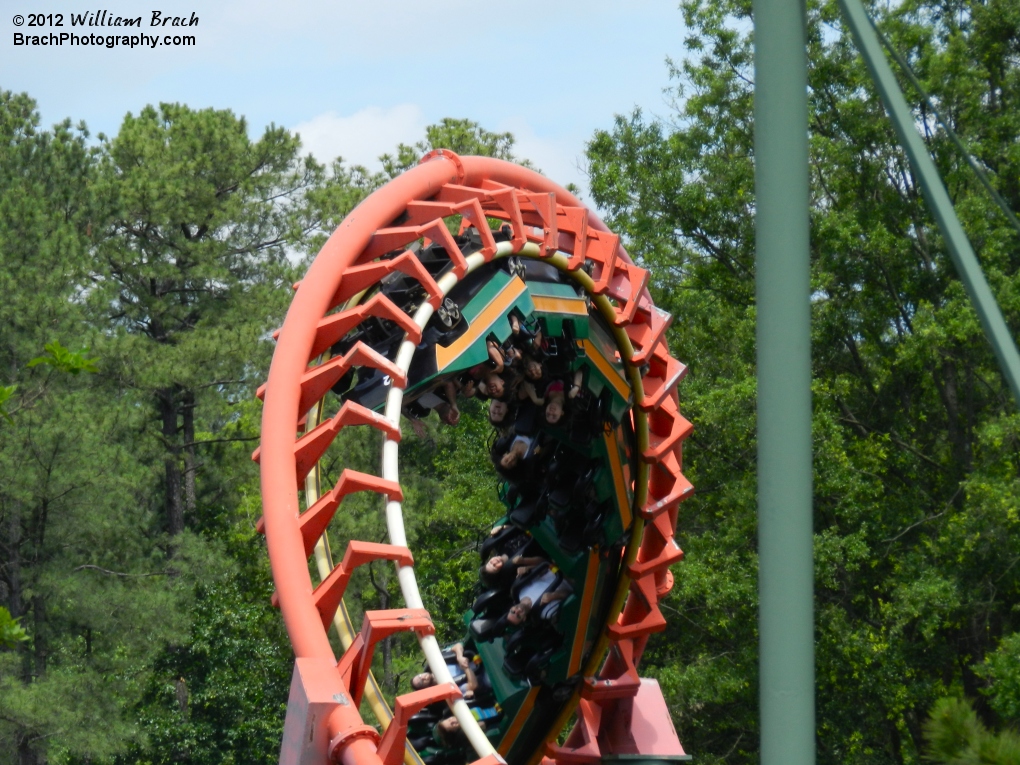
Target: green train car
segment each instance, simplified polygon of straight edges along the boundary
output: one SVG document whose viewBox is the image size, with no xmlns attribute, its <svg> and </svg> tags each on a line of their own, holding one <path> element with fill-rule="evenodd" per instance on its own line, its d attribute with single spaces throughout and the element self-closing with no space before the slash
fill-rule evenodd
<svg viewBox="0 0 1020 765">
<path fill-rule="evenodd" d="M 418 419 L 435 410 L 449 422 L 457 408 L 457 396 L 478 395 L 503 402 L 507 412 L 494 423 L 493 468 L 503 477 L 498 490 L 506 515 L 493 519 L 493 536 L 482 545 L 480 564 L 503 555 L 513 577 L 504 572 L 497 583 L 479 584 L 477 597 L 464 614 L 465 644 L 478 658 L 478 715 L 485 718 L 486 730 L 500 754 L 512 765 L 523 765 L 536 740 L 544 738 L 575 689 L 603 631 L 620 575 L 622 554 L 632 524 L 637 450 L 630 417 L 631 389 L 611 331 L 572 280 L 544 261 L 510 258 L 487 263 L 458 282 L 427 326 L 408 373 L 403 412 Z M 379 370 L 363 369 L 342 379 L 333 390 L 342 398 L 381 411 L 391 382 Z M 418 733 L 423 761 L 433 765 L 474 759 L 430 732 L 441 710 L 426 710 L 412 721 L 411 737 Z M 404 335 L 380 320 L 366 323 L 332 350 L 341 354 L 361 340 L 392 359 Z M 396 273 L 379 288 L 399 305 L 412 307 L 423 298 L 417 281 Z M 418 252 L 422 261 L 438 279 L 450 263 L 435 244 Z M 521 621 L 510 612 L 527 598 L 531 609 Z M 543 370 L 535 380 L 521 370 L 536 359 Z M 501 396 L 485 384 L 494 373 L 502 378 Z M 561 400 L 562 416 L 548 414 L 551 399 Z M 506 450 L 518 453 L 510 469 L 503 465 Z M 513 565 L 516 555 L 531 565 Z M 535 600 L 521 593 L 540 591 Z"/>
</svg>

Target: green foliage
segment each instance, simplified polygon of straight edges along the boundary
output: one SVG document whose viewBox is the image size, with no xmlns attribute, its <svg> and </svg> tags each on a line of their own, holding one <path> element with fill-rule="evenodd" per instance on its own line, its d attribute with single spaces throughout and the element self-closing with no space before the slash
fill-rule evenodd
<svg viewBox="0 0 1020 765">
<path fill-rule="evenodd" d="M 970 704 L 960 699 L 942 698 L 935 703 L 924 727 L 925 736 L 928 742 L 928 759 L 946 765 L 1015 765 L 1020 762 L 1020 736 L 1010 730 L 994 735 L 982 724 Z"/>
<path fill-rule="evenodd" d="M 298 159 L 299 141 L 281 128 L 269 127 L 257 142 L 248 138 L 246 122 L 228 111 L 192 110 L 174 103 L 128 115 L 117 137 L 105 141 L 100 192 L 112 212 L 100 248 L 102 268 L 94 277 L 107 288 L 99 294 L 114 325 L 139 338 L 118 359 L 135 385 L 156 388 L 171 382 L 187 386 L 205 383 L 216 373 L 230 377 L 259 346 L 258 339 L 283 309 L 278 294 L 292 276 L 286 262 L 285 247 L 296 242 L 316 225 L 302 205 L 302 192 L 320 182 L 323 170 L 309 159 Z"/>
<path fill-rule="evenodd" d="M 4 92 L 0 94 L 0 308 L 5 343 L 0 344 L 0 663 L 0 765 L 270 761 L 276 759 L 291 670 L 291 652 L 278 613 L 270 607 L 271 586 L 265 548 L 254 529 L 260 510 L 257 468 L 250 459 L 262 412 L 253 390 L 265 377 L 271 352 L 270 330 L 281 323 L 296 273 L 291 261 L 318 243 L 384 176 L 336 162 L 330 172 L 300 154 L 299 138 L 273 125 L 253 139 L 244 120 L 227 111 L 163 104 L 127 116 L 118 134 L 90 148 L 84 126 L 59 125 L 43 131 L 32 99 Z M 459 614 L 471 591 L 474 541 L 497 509 L 477 458 L 488 427 L 475 407 L 456 432 L 431 430 L 422 440 L 408 434 L 406 487 L 412 538 L 438 540 L 424 556 L 435 569 L 423 582 L 446 634 L 459 637 Z M 324 482 L 335 480 L 338 466 L 377 470 L 379 439 L 371 429 L 347 429 L 328 454 Z M 378 565 L 359 571 L 348 601 L 357 622 L 363 609 L 398 605 L 393 570 Z M 379 508 L 361 495 L 349 499 L 333 530 L 340 555 L 347 538 L 385 539 Z M 463 121 L 431 127 L 427 138 L 473 152 L 507 152 L 513 140 Z M 391 693 L 420 660 L 411 645 L 388 640 L 376 661 Z"/>
<path fill-rule="evenodd" d="M 33 358 L 26 365 L 27 369 L 42 364 L 47 365 L 60 372 L 76 375 L 83 371 L 91 373 L 99 372 L 95 359 L 89 359 L 84 356 L 89 351 L 86 347 L 78 351 L 71 351 L 61 345 L 58 341 L 54 340 L 44 346 L 46 355 Z"/>
<path fill-rule="evenodd" d="M 269 365 L 269 330 L 280 323 L 295 275 L 291 259 L 318 248 L 329 231 L 371 191 L 436 147 L 515 160 L 513 138 L 455 118 L 428 127 L 423 141 L 383 156 L 383 174 L 338 161 L 328 170 L 301 156 L 298 137 L 272 125 L 253 139 L 244 120 L 228 111 L 165 104 L 128 115 L 118 134 L 91 148 L 85 128 L 65 122 L 44 131 L 30 97 L 3 92 L 0 105 L 0 404 L 0 764 L 273 760 L 290 671 L 286 637 L 267 601 L 270 587 L 264 552 L 253 531 L 259 508 L 257 470 L 248 459 L 261 414 L 251 395 Z M 1016 739 L 989 729 L 1020 720 L 1020 577 L 1015 544 L 1020 503 L 1020 423 L 961 287 L 832 3 L 810 3 L 816 590 L 819 763 L 918 763 L 929 731 L 932 756 L 947 762 L 1015 762 Z M 688 556 L 665 603 L 670 625 L 647 649 L 644 670 L 659 677 L 687 748 L 704 763 L 757 761 L 752 47 L 747 2 L 686 0 L 688 58 L 671 66 L 676 107 L 669 124 L 635 113 L 594 136 L 589 147 L 592 194 L 637 260 L 651 269 L 655 302 L 674 314 L 671 347 L 692 369 L 682 388 L 684 410 L 697 426 L 684 460 L 699 495 L 682 505 L 679 538 Z M 1013 208 L 1020 208 L 1020 16 L 1015 3 L 910 0 L 878 13 L 880 22 Z M 461 637 L 460 615 L 476 583 L 477 543 L 501 512 L 484 451 L 490 430 L 479 407 L 469 402 L 456 429 L 428 422 L 402 439 L 401 474 L 408 536 L 417 556 L 419 584 L 444 643 Z M 946 137 L 927 122 L 926 138 L 1010 323 L 1020 323 L 1017 235 L 982 193 Z M 349 497 L 330 530 L 336 559 L 350 538 L 385 540 L 381 502 L 367 493 Z M 376 564 L 356 571 L 347 599 L 356 627 L 364 610 L 400 605 L 393 567 Z M 368 429 L 346 429 L 326 455 L 323 489 L 346 467 L 376 472 L 380 439 Z M 392 639 L 376 653 L 376 670 L 387 694 L 401 691 L 420 661 L 413 640 Z M 978 700 L 976 708 L 937 699 L 964 695 Z"/>
<path fill-rule="evenodd" d="M 59 341 L 55 340 L 44 345 L 47 355 L 33 358 L 25 364 L 26 370 L 44 363 L 59 372 L 76 375 L 82 372 L 97 373 L 99 370 L 95 359 L 89 359 L 84 356 L 89 351 L 86 347 L 79 351 L 71 351 L 61 345 Z M 12 399 L 17 389 L 17 385 L 0 386 L 0 416 L 13 425 L 13 419 L 5 407 L 6 402 Z"/>
<path fill-rule="evenodd" d="M 1001 718 L 1013 721 L 1020 720 L 1020 633 L 1015 632 L 1002 638 L 995 651 L 986 655 L 983 664 L 976 669 L 977 673 L 987 681 L 988 685 L 983 691 L 988 696 L 990 705 Z"/>
<path fill-rule="evenodd" d="M 152 459 L 162 464 L 165 526 L 172 536 L 203 521 L 200 506 L 216 502 L 224 474 L 206 459 L 211 447 L 233 437 L 234 403 L 250 395 L 267 366 L 271 348 L 268 335 L 284 313 L 294 272 L 287 258 L 286 247 L 298 247 L 319 225 L 315 206 L 306 200 L 306 192 L 323 184 L 324 169 L 309 158 L 300 158 L 298 139 L 282 128 L 269 126 L 258 140 L 250 139 L 246 122 L 228 110 L 193 110 L 178 104 L 164 104 L 127 116 L 117 136 L 104 140 L 96 193 L 106 210 L 91 277 L 99 286 L 90 293 L 90 303 L 114 328 L 103 336 L 102 356 L 119 381 L 153 412 L 145 432 Z"/>
<path fill-rule="evenodd" d="M 5 662 L 0 700 L 0 751 L 32 760 L 48 748 L 51 754 L 106 759 L 122 749 L 135 735 L 136 726 L 124 712 L 140 692 L 138 684 L 157 650 L 184 631 L 195 580 L 211 567 L 199 540 L 181 539 L 177 561 L 169 567 L 162 537 L 155 532 L 150 508 L 139 502 L 151 475 L 132 453 L 132 422 L 118 422 L 113 407 L 99 405 L 94 390 L 52 393 L 35 408 L 20 412 L 14 427 L 5 429 L 0 458 L 5 534 L 3 538 L 5 601 L 30 635 Z M 61 731 L 82 730 L 86 735 L 68 737 Z"/>
<path fill-rule="evenodd" d="M 423 599 L 428 604 L 441 641 L 449 643 L 462 639 L 464 631 L 461 617 L 473 598 L 480 563 L 477 547 L 505 511 L 496 496 L 498 479 L 488 459 L 487 441 L 493 432 L 483 408 L 475 399 L 461 404 L 461 420 L 456 427 L 446 427 L 429 418 L 424 436 L 407 438 L 402 447 L 402 480 L 411 486 L 412 495 L 404 513 L 411 521 L 419 583 Z"/>
<path fill-rule="evenodd" d="M 12 618 L 9 610 L 5 607 L 0 607 L 0 649 L 7 648 L 12 648 L 16 646 L 18 642 L 26 641 L 30 639 L 28 633 L 22 628 L 17 619 Z"/>
<path fill-rule="evenodd" d="M 278 753 L 293 660 L 279 614 L 268 604 L 272 589 L 265 563 L 216 583 L 200 585 L 191 634 L 183 643 L 169 648 L 158 658 L 139 710 L 139 722 L 145 744 L 121 759 L 125 763 L 234 763 L 275 761 Z"/>
<path fill-rule="evenodd" d="M 17 389 L 17 385 L 12 385 L 10 386 L 0 386 L 0 415 L 8 422 L 13 423 L 10 413 L 6 410 L 5 405 L 13 396 Z"/>
<path fill-rule="evenodd" d="M 73 347 L 94 346 L 95 318 L 81 297 L 87 290 L 93 222 L 98 210 L 93 191 L 96 155 L 86 146 L 87 132 L 66 122 L 41 131 L 34 103 L 26 96 L 0 92 L 0 286 L 6 295 L 0 306 L 5 341 L 0 348 L 0 380 L 8 402 L 16 389 L 17 401 L 0 433 L 0 595 L 4 607 L 28 637 L 0 655 L 0 762 L 30 764 L 63 750 L 85 757 L 107 757 L 123 747 L 134 727 L 122 714 L 124 700 L 132 697 L 136 673 L 159 643 L 175 631 L 189 587 L 184 576 L 170 576 L 143 497 L 147 468 L 132 457 L 137 421 L 131 408 L 122 408 L 99 374 L 79 374 L 93 369 L 92 360 L 52 341 L 57 336 Z M 48 352 L 41 363 L 31 363 L 45 346 Z"/>
<path fill-rule="evenodd" d="M 316 227 L 303 239 L 308 265 L 331 234 L 348 214 L 368 195 L 385 183 L 387 177 L 382 173 L 372 173 L 361 165 L 347 166 L 342 158 L 337 158 L 331 165 L 322 182 L 306 190 L 303 196 L 309 211 L 308 216 L 317 221 Z"/>
<path fill-rule="evenodd" d="M 394 155 L 385 154 L 380 157 L 386 177 L 392 178 L 417 164 L 422 156 L 432 150 L 443 148 L 448 149 L 457 154 L 487 156 L 521 163 L 527 166 L 531 166 L 529 162 L 515 157 L 513 150 L 515 139 L 511 133 L 494 133 L 487 130 L 477 123 L 467 119 L 444 118 L 439 124 L 427 126 L 425 139 L 412 145 L 399 144 Z"/>
</svg>

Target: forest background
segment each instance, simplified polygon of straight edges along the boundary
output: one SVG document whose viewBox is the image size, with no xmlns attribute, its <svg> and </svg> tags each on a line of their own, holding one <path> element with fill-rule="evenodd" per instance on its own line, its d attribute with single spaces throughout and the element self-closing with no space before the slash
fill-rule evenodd
<svg viewBox="0 0 1020 765">
<path fill-rule="evenodd" d="M 338 161 L 327 168 L 302 155 L 299 137 L 272 125 L 258 137 L 230 110 L 194 110 L 179 104 L 140 107 L 114 135 L 95 138 L 69 121 L 44 130 L 30 96 L 4 92 L 0 102 L 0 606 L 0 765 L 274 762 L 293 660 L 271 594 L 264 544 L 254 527 L 260 513 L 257 467 L 248 459 L 258 437 L 260 406 L 255 399 L 295 280 L 328 234 L 361 198 L 435 146 L 514 159 L 513 138 L 455 118 L 431 126 L 419 146 L 396 146 L 378 174 Z M 809 16 L 818 761 L 832 763 L 1018 762 L 1020 746 L 1011 730 L 1020 720 L 1020 419 L 871 85 L 831 2 L 811 2 Z M 592 202 L 651 275 L 655 302 L 673 314 L 670 347 L 692 370 L 681 387 L 682 407 L 697 429 L 685 448 L 685 469 L 698 491 L 682 508 L 677 537 L 688 555 L 664 604 L 670 625 L 651 642 L 641 671 L 660 680 L 685 748 L 704 764 L 757 762 L 754 303 L 753 74 L 749 2 L 688 0 L 681 6 L 689 32 L 686 57 L 669 68 L 673 114 L 654 121 L 635 111 L 592 137 L 587 151 Z M 1020 5 L 1013 0 L 910 0 L 871 12 L 1013 211 L 1020 209 Z M 498 513 L 494 478 L 479 455 L 489 434 L 477 411 L 468 410 L 456 430 L 430 422 L 422 435 L 405 428 L 402 475 L 412 544 L 439 633 L 453 639 L 473 585 L 477 543 Z M 981 188 L 929 110 L 905 82 L 922 131 L 1011 328 L 1020 327 L 1020 236 Z M 377 676 L 388 693 L 404 690 L 419 661 L 410 644 L 392 641 L 376 657 Z M 351 611 L 399 603 L 392 572 L 380 566 L 360 572 Z M 335 547 L 351 536 L 382 539 L 377 506 L 351 500 L 331 531 Z M 324 473 L 374 466 L 379 451 L 366 435 L 333 446 Z"/>
</svg>

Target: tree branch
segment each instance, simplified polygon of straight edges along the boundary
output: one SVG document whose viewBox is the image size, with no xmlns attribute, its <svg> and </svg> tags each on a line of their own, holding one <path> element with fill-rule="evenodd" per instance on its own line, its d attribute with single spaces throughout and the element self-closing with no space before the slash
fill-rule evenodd
<svg viewBox="0 0 1020 765">
<path fill-rule="evenodd" d="M 77 572 L 86 569 L 95 570 L 108 575 L 129 578 L 137 578 L 170 575 L 175 572 L 169 571 L 164 571 L 138 574 L 134 574 L 111 571 L 92 564 L 86 564 L 81 566 L 76 567 L 72 572 Z"/>
<path fill-rule="evenodd" d="M 180 448 L 186 448 L 199 445 L 203 445 L 217 443 L 244 441 L 255 441 L 259 440 L 260 436 L 253 436 L 249 437 L 239 437 L 212 439 L 190 442 L 180 445 Z"/>
</svg>

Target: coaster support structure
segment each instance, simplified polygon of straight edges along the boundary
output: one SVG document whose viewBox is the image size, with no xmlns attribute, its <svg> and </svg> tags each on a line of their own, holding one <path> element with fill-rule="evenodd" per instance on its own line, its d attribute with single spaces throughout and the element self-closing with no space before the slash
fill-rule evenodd
<svg viewBox="0 0 1020 765">
<path fill-rule="evenodd" d="M 266 385 L 259 390 L 265 402 L 261 445 L 253 456 L 261 465 L 265 530 L 280 608 L 297 658 L 281 763 L 391 765 L 402 749 L 414 761 L 403 740 L 410 710 L 446 698 L 483 764 L 503 760 L 482 733 L 451 680 L 418 588 L 403 523 L 397 456 L 401 405 L 408 369 L 425 325 L 460 278 L 496 258 L 514 255 L 545 260 L 581 285 L 610 327 L 634 397 L 631 413 L 639 457 L 633 479 L 634 505 L 623 569 L 604 632 L 581 671 L 586 680 L 557 721 L 561 728 L 581 698 L 588 713 L 597 708 L 601 723 L 593 728 L 591 715 L 578 714 L 584 730 L 595 732 L 586 754 L 642 754 L 639 730 L 658 730 L 661 734 L 654 757 L 685 759 L 657 686 L 639 680 L 636 669 L 649 634 L 666 626 L 658 602 L 673 586 L 669 567 L 683 556 L 673 537 L 679 503 L 694 491 L 682 473 L 682 444 L 692 426 L 679 412 L 676 388 L 687 368 L 669 355 L 664 334 L 670 318 L 655 307 L 647 290 L 648 272 L 631 261 L 616 235 L 566 191 L 532 170 L 491 158 L 463 157 L 440 149 L 366 199 L 337 227 L 300 284 L 281 331 Z M 398 629 L 413 631 L 437 681 L 434 697 L 408 693 L 396 699 L 397 714 L 381 721 L 397 725 L 383 736 L 362 722 L 356 706 L 371 678 L 367 673 L 375 640 Z M 338 660 L 326 636 L 354 567 L 375 560 L 394 561 L 406 608 L 368 614 L 361 631 Z M 347 494 L 372 491 L 383 501 L 390 543 L 383 545 L 352 540 L 342 563 L 312 583 L 307 560 Z M 334 487 L 302 510 L 297 493 L 332 440 L 343 427 L 372 427 L 384 435 L 381 476 L 343 470 Z M 390 383 L 382 415 L 348 402 L 327 421 L 317 425 L 308 414 L 339 379 L 360 366 L 383 371 Z M 405 334 L 394 358 L 387 358 L 361 342 L 337 358 L 324 360 L 318 355 L 364 319 L 393 321 Z M 378 293 L 359 306 L 365 291 L 395 270 L 415 278 L 426 298 L 406 313 Z M 442 244 L 454 268 L 434 280 L 411 248 L 421 239 Z M 444 219 L 454 215 L 478 231 L 483 247 L 470 255 L 461 252 Z M 547 751 L 563 763 L 579 761 L 570 744 L 558 753 L 537 741 L 530 762 L 538 762 Z M 487 221 L 494 218 L 511 225 L 511 241 L 494 241 Z M 620 718 L 635 721 L 621 728 Z"/>
</svg>

